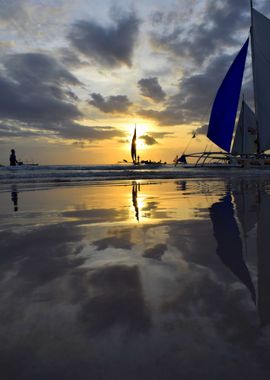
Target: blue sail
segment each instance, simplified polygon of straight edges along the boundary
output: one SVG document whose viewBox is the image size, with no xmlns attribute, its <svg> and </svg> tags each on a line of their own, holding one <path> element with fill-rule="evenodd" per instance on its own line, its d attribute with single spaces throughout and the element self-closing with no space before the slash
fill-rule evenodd
<svg viewBox="0 0 270 380">
<path fill-rule="evenodd" d="M 221 148 L 230 153 L 230 148 L 238 105 L 246 59 L 249 41 L 249 38 L 247 40 L 236 57 L 229 69 L 218 91 L 212 107 L 207 136 L 212 141 Z"/>
</svg>

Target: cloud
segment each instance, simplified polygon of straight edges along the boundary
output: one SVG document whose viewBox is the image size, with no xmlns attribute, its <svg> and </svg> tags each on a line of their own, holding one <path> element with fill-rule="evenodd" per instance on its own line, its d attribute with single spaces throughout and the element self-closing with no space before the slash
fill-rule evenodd
<svg viewBox="0 0 270 380">
<path fill-rule="evenodd" d="M 171 137 L 169 136 L 174 135 L 174 132 L 169 132 L 163 131 L 165 132 L 151 132 L 151 134 L 154 138 L 161 139 L 168 137 Z"/>
<path fill-rule="evenodd" d="M 158 143 L 155 139 L 154 137 L 147 135 L 144 135 L 140 136 L 140 139 L 144 141 L 145 144 L 150 146 L 153 145 L 158 144 Z"/>
<path fill-rule="evenodd" d="M 180 13 L 173 16 L 170 9 L 166 12 L 159 12 L 152 15 L 152 23 L 154 30 L 151 34 L 151 40 L 155 48 L 162 52 L 167 51 L 179 61 L 180 57 L 183 74 L 179 82 L 179 92 L 167 99 L 165 106 L 162 110 L 148 108 L 139 111 L 139 115 L 154 120 L 161 126 L 170 125 L 177 125 L 193 123 L 203 124 L 207 121 L 215 94 L 226 72 L 248 35 L 250 21 L 249 8 L 245 0 L 236 1 L 230 0 L 223 2 L 210 1 L 200 7 L 200 16 L 197 7 L 191 14 L 191 18 L 196 16 L 196 23 L 185 18 L 180 22 Z M 247 62 L 246 76 L 244 85 L 248 100 L 252 102 L 252 97 L 249 62 Z"/>
<path fill-rule="evenodd" d="M 77 105 L 78 97 L 70 87 L 81 85 L 78 79 L 52 57 L 48 55 L 39 53 L 27 53 L 25 54 L 14 54 L 7 57 L 4 62 L 4 70 L 0 76 L 0 116 L 3 121 L 0 125 L 0 137 L 34 137 L 57 138 L 81 140 L 85 139 L 89 141 L 109 139 L 116 137 L 120 138 L 125 135 L 115 128 L 108 126 L 103 127 L 82 125 L 74 121 L 81 118 L 82 114 Z"/>
<path fill-rule="evenodd" d="M 131 143 L 130 142 L 128 139 L 124 138 L 117 141 L 120 143 L 123 144 Z"/>
<path fill-rule="evenodd" d="M 19 20 L 25 20 L 23 21 L 29 20 L 29 19 L 22 3 L 22 0 L 16 0 L 8 1 L 2 0 L 0 3 L 1 7 L 0 14 L 0 21 L 10 23 L 10 21 Z"/>
<path fill-rule="evenodd" d="M 141 95 L 151 99 L 156 102 L 159 102 L 164 100 L 166 96 L 166 94 L 163 90 L 159 83 L 157 78 L 156 77 L 152 77 L 150 78 L 144 78 L 138 81 L 138 87 L 139 87 L 141 91 Z"/>
<path fill-rule="evenodd" d="M 15 120 L 26 122 L 57 122 L 79 118 L 81 113 L 75 105 L 70 100 L 72 92 L 66 87 L 77 85 L 81 84 L 71 73 L 62 66 L 53 58 L 45 54 L 35 53 L 28 53 L 24 54 L 14 54 L 8 57 L 4 62 L 5 72 L 5 76 L 0 75 L 0 117 L 4 119 Z"/>
<path fill-rule="evenodd" d="M 105 113 L 123 113 L 127 111 L 129 107 L 132 103 L 129 100 L 126 95 L 109 96 L 107 100 L 105 100 L 103 96 L 100 94 L 96 93 L 92 93 L 91 95 L 92 99 L 89 103 L 100 110 Z"/>
<path fill-rule="evenodd" d="M 99 24 L 94 21 L 88 21 L 82 20 L 78 21 L 73 25 L 68 37 L 73 47 L 75 47 L 79 52 L 104 66 L 115 67 L 123 65 L 132 66 L 132 56 L 139 31 L 139 21 L 135 13 L 133 12 L 127 14 L 113 15 L 113 25 L 107 27 Z"/>
<path fill-rule="evenodd" d="M 149 109 L 141 109 L 138 114 L 140 115 L 156 121 L 161 126 L 189 124 L 193 122 L 204 123 L 208 118 L 213 100 L 218 87 L 235 56 L 235 54 L 225 54 L 213 58 L 202 72 L 183 76 L 179 83 L 179 89 L 178 93 L 168 98 L 166 102 L 166 106 L 160 111 Z"/>
<path fill-rule="evenodd" d="M 195 132 L 196 132 L 196 135 L 206 135 L 208 130 L 208 124 L 206 124 L 202 126 L 198 128 L 197 128 Z"/>
<path fill-rule="evenodd" d="M 171 22 L 168 23 L 168 16 L 160 15 L 158 25 L 163 24 L 162 33 L 158 32 L 152 34 L 152 42 L 155 47 L 159 49 L 168 51 L 174 55 L 184 58 L 192 59 L 196 65 L 201 65 L 212 56 L 222 53 L 225 48 L 238 46 L 239 42 L 239 32 L 246 30 L 246 35 L 248 36 L 250 20 L 249 11 L 249 7 L 246 0 L 240 0 L 236 2 L 232 0 L 224 2 L 219 2 L 212 0 L 207 2 L 205 7 L 198 16 L 196 22 L 189 23 L 185 22 L 180 23 L 172 23 L 176 19 L 171 17 Z"/>
<path fill-rule="evenodd" d="M 89 141 L 100 140 L 110 139 L 116 137 L 121 137 L 125 134 L 121 131 L 120 131 L 113 127 L 108 126 L 106 127 L 98 127 L 100 126 L 93 127 L 89 127 L 71 122 L 69 123 L 65 123 L 61 125 L 52 125 L 51 130 L 55 132 L 59 137 L 70 139 L 84 139 Z"/>
<path fill-rule="evenodd" d="M 0 138 L 38 138 L 54 139 L 58 138 L 70 140 L 78 140 L 77 143 L 82 147 L 82 142 L 80 140 L 86 140 L 90 142 L 101 140 L 111 139 L 115 137 L 120 137 L 125 136 L 123 132 L 113 127 L 107 126 L 108 127 L 93 126 L 89 126 L 81 125 L 71 121 L 67 121 L 62 123 L 46 123 L 46 129 L 43 129 L 43 124 L 32 124 L 27 127 L 24 123 L 20 126 L 4 124 L 0 124 Z"/>
<path fill-rule="evenodd" d="M 75 51 L 68 48 L 60 48 L 58 52 L 59 60 L 67 67 L 73 68 L 77 68 L 83 66 L 88 65 L 88 63 L 84 61 L 83 62 Z"/>
</svg>

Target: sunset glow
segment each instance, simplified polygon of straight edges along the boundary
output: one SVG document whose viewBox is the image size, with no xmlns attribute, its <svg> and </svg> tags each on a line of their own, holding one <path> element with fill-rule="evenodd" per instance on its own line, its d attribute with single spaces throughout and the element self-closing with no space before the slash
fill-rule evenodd
<svg viewBox="0 0 270 380">
<path fill-rule="evenodd" d="M 10 148 L 15 148 L 22 160 L 33 160 L 43 164 L 82 164 L 115 163 L 129 156 L 131 136 L 136 122 L 138 137 L 137 146 L 144 158 L 172 162 L 173 158 L 185 149 L 193 130 L 197 130 L 197 136 L 188 149 L 192 151 L 205 149 L 207 143 L 205 134 L 212 103 L 217 89 L 236 53 L 247 36 L 242 33 L 250 27 L 246 4 L 242 2 L 203 0 L 187 2 L 183 0 L 155 1 L 143 0 L 136 3 L 132 0 L 118 2 L 107 0 L 100 2 L 93 0 L 64 1 L 60 0 L 14 0 L 1 2 L 0 19 L 1 32 L 0 97 L 0 164 L 7 164 Z M 248 102 L 252 104 L 251 78 L 248 69 L 243 89 Z M 270 11 L 268 1 L 256 0 L 256 7 L 266 13 Z M 212 15 L 209 25 L 209 11 Z"/>
</svg>

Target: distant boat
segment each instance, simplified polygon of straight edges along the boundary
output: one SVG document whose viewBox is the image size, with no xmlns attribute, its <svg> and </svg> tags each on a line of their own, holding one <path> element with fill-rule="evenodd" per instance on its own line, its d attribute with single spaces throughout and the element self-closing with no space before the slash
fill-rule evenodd
<svg viewBox="0 0 270 380">
<path fill-rule="evenodd" d="M 136 142 L 137 144 L 136 139 L 137 139 L 136 134 L 136 126 L 135 124 L 134 132 L 131 144 L 131 156 L 133 163 L 133 164 L 137 164 L 137 155 Z"/>
<path fill-rule="evenodd" d="M 270 20 L 254 8 L 251 0 L 250 4 L 251 14 L 251 21 L 250 36 L 246 41 L 234 60 L 218 90 L 212 108 L 208 128 L 207 137 L 224 151 L 218 152 L 211 152 L 207 151 L 188 154 L 181 155 L 178 161 L 184 163 L 187 157 L 192 157 L 197 160 L 195 166 L 217 166 L 220 162 L 222 166 L 230 167 L 261 166 L 270 165 L 270 155 L 263 153 L 270 148 L 270 54 Z M 253 81 L 255 108 L 255 113 L 243 99 L 239 120 L 237 125 L 233 145 L 232 142 L 234 129 L 246 60 L 249 42 L 249 38 L 251 42 Z"/>
<path fill-rule="evenodd" d="M 156 168 L 161 167 L 161 166 L 166 164 L 166 162 L 163 162 L 159 161 L 159 162 L 148 160 L 142 160 L 140 161 L 139 157 L 137 154 L 137 140 L 136 123 L 135 126 L 133 136 L 131 143 L 131 156 L 132 162 L 134 165 L 143 166 L 144 168 L 147 166 L 151 168 Z M 128 161 L 124 160 L 122 161 L 126 162 Z"/>
</svg>

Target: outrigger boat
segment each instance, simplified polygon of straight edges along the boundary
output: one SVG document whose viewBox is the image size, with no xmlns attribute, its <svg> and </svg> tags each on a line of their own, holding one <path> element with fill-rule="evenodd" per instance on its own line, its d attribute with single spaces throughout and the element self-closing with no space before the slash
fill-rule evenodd
<svg viewBox="0 0 270 380">
<path fill-rule="evenodd" d="M 187 154 L 184 153 L 174 161 L 188 167 L 224 167 L 228 168 L 233 167 L 270 167 L 270 155 L 265 153 L 270 147 L 270 46 L 269 42 L 270 38 L 270 20 L 254 8 L 252 0 L 250 1 L 251 17 L 251 21 L 250 36 L 246 41 L 231 65 L 217 92 L 212 108 L 208 127 L 207 138 L 223 150 L 218 152 L 207 151 Z M 233 145 L 232 142 L 235 123 L 249 43 L 249 39 L 251 43 L 251 50 L 255 111 L 254 113 L 243 98 L 239 119 L 237 125 Z M 193 165 L 188 164 L 188 159 L 192 159 Z"/>
</svg>

